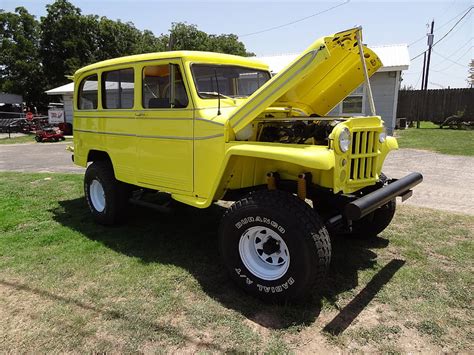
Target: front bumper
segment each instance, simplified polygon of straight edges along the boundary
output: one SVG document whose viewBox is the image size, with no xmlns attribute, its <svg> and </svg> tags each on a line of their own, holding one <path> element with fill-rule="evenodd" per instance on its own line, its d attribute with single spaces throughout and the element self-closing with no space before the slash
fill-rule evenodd
<svg viewBox="0 0 474 355">
<path fill-rule="evenodd" d="M 344 208 L 344 216 L 347 220 L 354 221 L 358 220 L 369 214 L 398 196 L 401 196 L 404 201 L 411 196 L 412 192 L 410 189 L 422 182 L 423 176 L 419 173 L 412 173 L 398 180 L 392 180 L 386 185 L 362 197 L 347 204 Z"/>
</svg>

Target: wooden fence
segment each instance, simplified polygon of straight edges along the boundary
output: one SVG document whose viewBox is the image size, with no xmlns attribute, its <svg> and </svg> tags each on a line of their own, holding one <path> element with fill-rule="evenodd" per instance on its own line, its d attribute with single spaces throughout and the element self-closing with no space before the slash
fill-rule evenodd
<svg viewBox="0 0 474 355">
<path fill-rule="evenodd" d="M 443 122 L 445 118 L 463 112 L 463 121 L 474 121 L 474 88 L 460 88 L 458 89 L 449 89 L 429 90 L 425 92 L 421 90 L 400 90 L 398 100 L 397 117 L 405 118 L 409 121 L 414 121 L 418 119 L 422 121 L 431 121 L 437 123 Z"/>
</svg>

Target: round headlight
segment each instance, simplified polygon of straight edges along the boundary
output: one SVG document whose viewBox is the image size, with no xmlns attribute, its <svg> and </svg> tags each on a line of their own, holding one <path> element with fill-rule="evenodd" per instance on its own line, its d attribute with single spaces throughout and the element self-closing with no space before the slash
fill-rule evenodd
<svg viewBox="0 0 474 355">
<path fill-rule="evenodd" d="M 379 141 L 380 143 L 384 143 L 386 139 L 386 134 L 385 129 L 384 131 L 380 133 L 379 137 Z"/>
<path fill-rule="evenodd" d="M 344 153 L 348 151 L 350 146 L 351 140 L 351 136 L 350 132 L 348 128 L 344 128 L 339 135 L 339 146 L 340 150 Z"/>
</svg>

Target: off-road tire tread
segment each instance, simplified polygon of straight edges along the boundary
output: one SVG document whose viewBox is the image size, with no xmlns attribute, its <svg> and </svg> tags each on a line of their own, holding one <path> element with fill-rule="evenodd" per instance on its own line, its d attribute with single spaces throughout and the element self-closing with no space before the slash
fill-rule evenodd
<svg viewBox="0 0 474 355">
<path fill-rule="evenodd" d="M 315 251 L 309 254 L 313 257 L 311 268 L 314 271 L 311 279 L 306 285 L 305 290 L 311 289 L 315 284 L 323 281 L 329 268 L 331 257 L 331 244 L 329 234 L 324 223 L 317 213 L 306 203 L 290 193 L 278 190 L 260 190 L 251 192 L 241 199 L 237 201 L 227 210 L 223 216 L 219 232 L 220 236 L 224 224 L 228 216 L 245 207 L 255 205 L 281 211 L 291 211 L 293 216 L 297 221 L 301 229 L 305 231 L 305 235 L 312 235 L 313 241 L 309 246 L 313 245 Z M 222 237 L 219 244 L 222 249 Z M 302 295 L 295 297 L 295 299 L 300 299 Z"/>
</svg>

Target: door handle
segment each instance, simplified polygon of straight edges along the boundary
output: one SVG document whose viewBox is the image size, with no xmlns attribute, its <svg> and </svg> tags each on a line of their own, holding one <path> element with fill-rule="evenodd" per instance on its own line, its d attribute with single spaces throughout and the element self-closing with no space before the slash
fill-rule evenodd
<svg viewBox="0 0 474 355">
<path fill-rule="evenodd" d="M 135 116 L 140 117 L 138 116 L 143 116 L 146 114 L 143 112 L 137 112 L 136 111 Z"/>
</svg>

